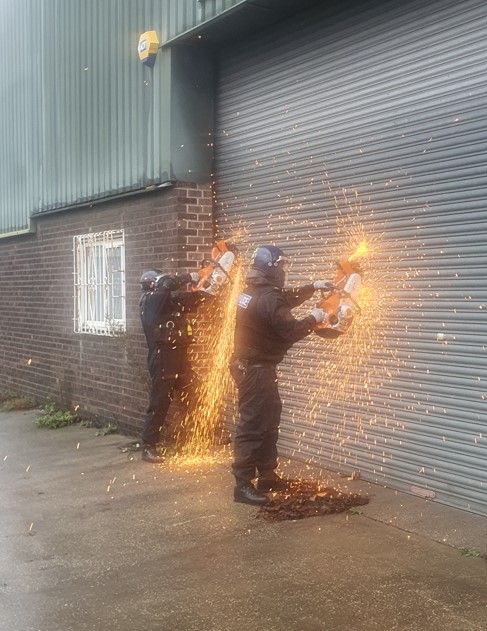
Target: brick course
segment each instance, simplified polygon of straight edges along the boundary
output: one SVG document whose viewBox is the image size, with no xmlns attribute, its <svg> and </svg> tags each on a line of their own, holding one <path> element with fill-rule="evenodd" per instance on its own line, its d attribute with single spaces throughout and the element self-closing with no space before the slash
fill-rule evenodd
<svg viewBox="0 0 487 631">
<path fill-rule="evenodd" d="M 181 183 L 172 188 L 45 216 L 37 219 L 37 233 L 0 240 L 0 390 L 13 390 L 42 402 L 50 397 L 66 408 L 79 407 L 78 412 L 83 416 L 99 419 L 100 424 L 116 423 L 121 431 L 133 435 L 140 430 L 147 400 L 146 346 L 138 312 L 140 293 L 139 279 L 143 270 L 156 266 L 164 267 L 164 261 L 171 261 L 172 270 L 179 273 L 194 271 L 209 254 L 213 239 L 212 203 L 210 185 Z M 74 333 L 73 235 L 125 229 L 127 320 L 127 334 L 112 337 Z"/>
</svg>

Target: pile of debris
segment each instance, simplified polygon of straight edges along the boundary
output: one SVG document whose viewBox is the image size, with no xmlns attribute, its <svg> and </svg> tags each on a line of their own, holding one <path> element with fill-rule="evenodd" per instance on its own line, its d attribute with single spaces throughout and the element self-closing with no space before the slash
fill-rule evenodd
<svg viewBox="0 0 487 631">
<path fill-rule="evenodd" d="M 345 493 L 331 487 L 321 488 L 317 482 L 302 480 L 295 480 L 290 483 L 287 491 L 272 494 L 272 498 L 268 504 L 261 506 L 258 516 L 270 521 L 296 520 L 305 518 L 334 513 L 341 513 L 353 507 L 368 504 L 368 498 L 355 493 Z"/>
</svg>

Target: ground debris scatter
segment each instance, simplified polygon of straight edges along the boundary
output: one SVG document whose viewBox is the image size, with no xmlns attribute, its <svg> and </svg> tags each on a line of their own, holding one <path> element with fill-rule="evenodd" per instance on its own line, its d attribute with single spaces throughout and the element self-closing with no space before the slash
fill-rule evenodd
<svg viewBox="0 0 487 631">
<path fill-rule="evenodd" d="M 367 504 L 370 499 L 355 493 L 345 493 L 331 487 L 320 487 L 317 482 L 302 480 L 295 480 L 290 483 L 288 490 L 272 494 L 272 498 L 268 504 L 260 507 L 258 516 L 270 521 L 296 520 L 316 516 L 343 512 L 353 507 Z"/>
<path fill-rule="evenodd" d="M 121 446 L 119 448 L 122 453 L 133 452 L 139 451 L 143 448 L 142 447 L 141 443 L 139 441 L 135 441 Z"/>
</svg>

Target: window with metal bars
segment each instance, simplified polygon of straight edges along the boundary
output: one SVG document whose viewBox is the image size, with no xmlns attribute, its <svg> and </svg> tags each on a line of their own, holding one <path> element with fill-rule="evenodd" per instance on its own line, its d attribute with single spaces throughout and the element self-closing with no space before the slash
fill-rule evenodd
<svg viewBox="0 0 487 631">
<path fill-rule="evenodd" d="M 126 329 L 125 298 L 125 258 L 124 235 L 123 229 L 75 236 L 73 245 L 74 255 L 74 328 L 74 332 L 109 336 L 123 333 Z"/>
</svg>

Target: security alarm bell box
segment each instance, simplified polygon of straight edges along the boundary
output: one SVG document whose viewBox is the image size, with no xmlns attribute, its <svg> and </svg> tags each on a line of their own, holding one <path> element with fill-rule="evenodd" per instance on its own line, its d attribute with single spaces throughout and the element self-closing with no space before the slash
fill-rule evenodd
<svg viewBox="0 0 487 631">
<path fill-rule="evenodd" d="M 138 46 L 138 52 L 141 63 L 151 67 L 154 65 L 159 46 L 159 42 L 156 31 L 147 31 L 140 35 Z"/>
</svg>

